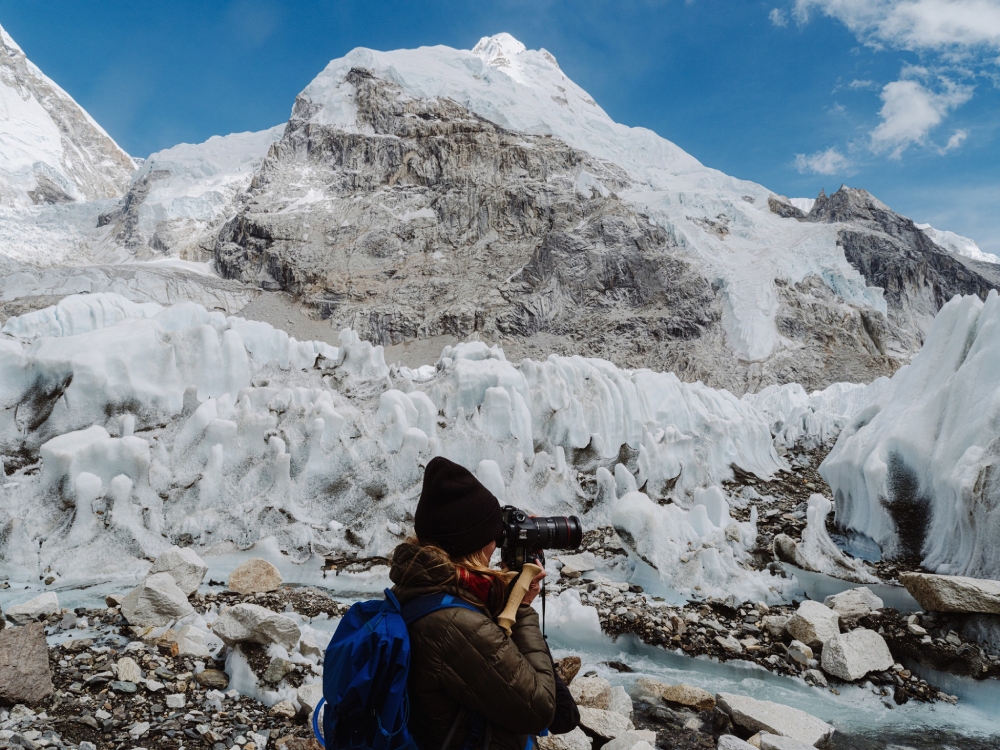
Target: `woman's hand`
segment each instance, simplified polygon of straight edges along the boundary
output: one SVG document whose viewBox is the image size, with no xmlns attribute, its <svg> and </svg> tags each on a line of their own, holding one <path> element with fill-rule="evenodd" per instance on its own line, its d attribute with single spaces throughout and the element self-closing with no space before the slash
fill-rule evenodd
<svg viewBox="0 0 1000 750">
<path fill-rule="evenodd" d="M 530 605 L 541 590 L 541 582 L 546 576 L 546 572 L 543 570 L 533 578 L 525 595 L 522 600 L 522 605 Z"/>
</svg>

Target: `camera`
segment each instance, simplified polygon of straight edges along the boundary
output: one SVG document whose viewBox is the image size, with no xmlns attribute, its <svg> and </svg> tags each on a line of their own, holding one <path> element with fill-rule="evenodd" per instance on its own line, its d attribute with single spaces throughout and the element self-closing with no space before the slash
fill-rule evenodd
<svg viewBox="0 0 1000 750">
<path fill-rule="evenodd" d="M 503 529 L 496 542 L 501 551 L 502 562 L 511 570 L 520 571 L 525 562 L 543 561 L 542 551 L 546 549 L 575 550 L 581 546 L 583 533 L 580 518 L 572 516 L 531 517 L 524 511 L 512 506 L 502 507 Z"/>
</svg>

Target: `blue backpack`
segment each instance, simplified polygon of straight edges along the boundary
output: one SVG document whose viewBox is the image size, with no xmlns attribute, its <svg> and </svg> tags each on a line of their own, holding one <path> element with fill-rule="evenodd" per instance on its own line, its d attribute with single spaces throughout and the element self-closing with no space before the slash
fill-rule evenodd
<svg viewBox="0 0 1000 750">
<path fill-rule="evenodd" d="M 410 645 L 407 627 L 417 620 L 438 610 L 457 607 L 480 611 L 472 604 L 452 594 L 435 594 L 417 598 L 402 606 L 387 588 L 384 600 L 372 600 L 352 605 L 340 623 L 326 650 L 323 679 L 323 698 L 314 711 L 313 728 L 318 740 L 329 750 L 419 750 L 408 730 L 409 704 L 406 687 L 410 660 Z M 324 703 L 322 735 L 319 730 L 319 717 Z"/>
</svg>

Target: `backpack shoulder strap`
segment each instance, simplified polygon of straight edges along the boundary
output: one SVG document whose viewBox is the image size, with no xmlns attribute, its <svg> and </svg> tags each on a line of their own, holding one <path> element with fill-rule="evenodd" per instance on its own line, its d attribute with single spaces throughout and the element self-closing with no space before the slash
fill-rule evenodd
<svg viewBox="0 0 1000 750">
<path fill-rule="evenodd" d="M 481 609 L 461 597 L 446 593 L 439 593 L 416 598 L 408 602 L 401 607 L 401 613 L 407 626 L 432 613 L 443 609 L 454 608 L 462 608 L 481 613 Z"/>
</svg>

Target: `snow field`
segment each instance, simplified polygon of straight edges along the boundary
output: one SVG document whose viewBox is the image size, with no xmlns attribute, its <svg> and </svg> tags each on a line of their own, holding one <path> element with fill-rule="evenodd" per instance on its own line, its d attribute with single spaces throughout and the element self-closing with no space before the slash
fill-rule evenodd
<svg viewBox="0 0 1000 750">
<path fill-rule="evenodd" d="M 899 370 L 870 406 L 856 414 L 819 470 L 835 493 L 838 523 L 872 536 L 887 555 L 907 550 L 921 556 L 923 565 L 937 573 L 989 578 L 1000 578 L 1000 551 L 995 542 L 1000 531 L 1000 488 L 995 473 L 1000 449 L 1000 297 L 992 290 L 985 302 L 973 296 L 952 298 L 938 314 L 923 346 L 911 364 Z"/>
<path fill-rule="evenodd" d="M 296 340 L 269 325 L 211 312 L 191 302 L 174 305 L 136 304 L 112 294 L 69 296 L 58 305 L 9 320 L 0 335 L 0 446 L 9 476 L 0 490 L 0 568 L 27 580 L 49 571 L 64 581 L 135 576 L 156 554 L 177 541 L 194 544 L 204 555 L 232 555 L 260 544 L 281 550 L 292 561 L 304 562 L 314 553 L 384 555 L 409 534 L 424 463 L 435 455 L 445 455 L 472 469 L 500 500 L 540 514 L 580 514 L 589 528 L 613 523 L 671 587 L 680 592 L 776 600 L 786 583 L 742 567 L 756 536 L 755 519 L 739 524 L 729 516 L 729 500 L 718 486 L 735 465 L 766 478 L 785 465 L 772 444 L 770 415 L 727 393 L 651 371 L 624 371 L 603 360 L 552 356 L 543 362 L 508 363 L 501 350 L 476 342 L 446 348 L 436 366 L 417 374 L 385 366 L 382 351 L 344 330 L 338 347 Z"/>
</svg>

